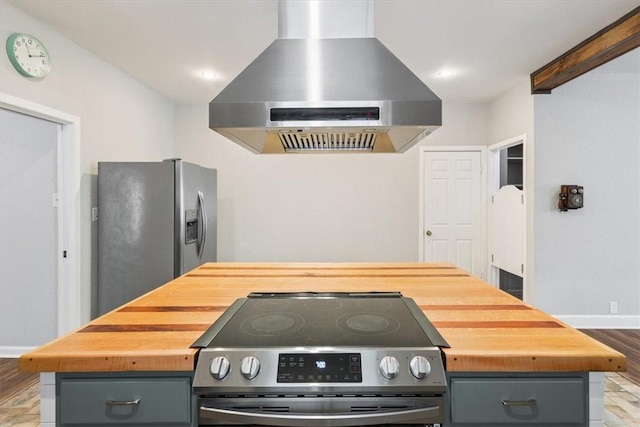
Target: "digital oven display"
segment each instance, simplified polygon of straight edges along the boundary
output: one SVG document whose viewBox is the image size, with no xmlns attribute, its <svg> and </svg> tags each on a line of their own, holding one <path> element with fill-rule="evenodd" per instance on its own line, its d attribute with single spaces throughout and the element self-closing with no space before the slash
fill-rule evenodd
<svg viewBox="0 0 640 427">
<path fill-rule="evenodd" d="M 357 383 L 362 382 L 361 354 L 357 353 L 315 353 L 311 354 L 287 353 L 280 353 L 279 360 L 277 382 L 282 383 L 334 382 L 339 383 Z"/>
</svg>

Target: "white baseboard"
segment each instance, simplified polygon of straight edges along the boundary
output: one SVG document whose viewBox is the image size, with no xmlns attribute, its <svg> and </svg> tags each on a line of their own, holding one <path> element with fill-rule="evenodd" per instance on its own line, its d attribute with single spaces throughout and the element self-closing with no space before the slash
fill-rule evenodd
<svg viewBox="0 0 640 427">
<path fill-rule="evenodd" d="M 552 315 L 557 319 L 577 329 L 640 329 L 640 315 Z"/>
<path fill-rule="evenodd" d="M 33 350 L 37 347 L 34 346 L 0 346 L 0 358 L 19 358 L 23 354 Z"/>
</svg>

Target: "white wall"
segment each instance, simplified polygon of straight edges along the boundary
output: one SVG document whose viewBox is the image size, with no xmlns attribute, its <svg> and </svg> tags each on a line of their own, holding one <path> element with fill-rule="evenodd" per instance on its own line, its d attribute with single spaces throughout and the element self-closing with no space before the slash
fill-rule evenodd
<svg viewBox="0 0 640 427">
<path fill-rule="evenodd" d="M 524 300 L 528 302 L 533 300 L 535 294 L 534 245 L 534 207 L 535 201 L 534 196 L 534 145 L 534 99 L 531 93 L 529 76 L 523 76 L 519 83 L 496 99 L 489 105 L 488 122 L 489 145 L 498 143 L 520 135 L 525 135 L 526 139 L 525 146 L 525 165 L 524 190 L 526 205 L 525 217 L 526 221 L 526 242 L 524 288 Z"/>
<path fill-rule="evenodd" d="M 640 185 L 640 48 L 628 53 L 554 90 L 552 95 L 535 95 L 536 174 L 535 179 L 535 264 L 536 286 L 535 305 L 554 315 L 560 315 L 574 325 L 597 326 L 640 326 L 640 199 L 638 189 Z M 561 183 L 584 185 L 584 208 L 562 213 L 557 211 L 557 197 Z M 609 301 L 618 301 L 620 316 L 609 316 Z"/>
<path fill-rule="evenodd" d="M 0 91 L 24 99 L 79 117 L 81 121 L 81 155 L 82 187 L 80 197 L 82 205 L 82 225 L 81 232 L 82 246 L 81 263 L 82 267 L 83 311 L 84 321 L 89 319 L 91 281 L 96 279 L 91 266 L 94 246 L 90 216 L 92 201 L 95 197 L 95 176 L 98 160 L 156 160 L 173 157 L 174 125 L 173 104 L 164 98 L 113 66 L 107 63 L 4 1 L 0 0 L 0 36 L 3 41 L 13 32 L 25 32 L 35 35 L 45 44 L 52 58 L 52 72 L 44 81 L 31 81 L 24 78 L 15 71 L 5 54 L 0 55 Z M 24 267 L 29 269 L 33 260 L 29 260 Z"/>
<path fill-rule="evenodd" d="M 204 105 L 176 106 L 176 153 L 178 157 L 218 169 L 219 200 L 218 234 L 218 259 L 225 261 L 418 261 L 419 236 L 418 231 L 418 181 L 419 151 L 417 145 L 402 154 L 308 154 L 256 155 L 208 129 L 208 106 Z M 486 145 L 486 104 L 445 104 L 443 111 L 443 126 L 419 144 L 454 145 Z"/>
<path fill-rule="evenodd" d="M 527 141 L 533 133 L 534 128 L 533 117 L 533 97 L 531 93 L 529 76 L 523 76 L 517 85 L 512 88 L 501 95 L 489 104 L 488 121 L 488 126 L 489 144 L 493 144 L 513 137 L 522 134 L 527 134 Z"/>
</svg>

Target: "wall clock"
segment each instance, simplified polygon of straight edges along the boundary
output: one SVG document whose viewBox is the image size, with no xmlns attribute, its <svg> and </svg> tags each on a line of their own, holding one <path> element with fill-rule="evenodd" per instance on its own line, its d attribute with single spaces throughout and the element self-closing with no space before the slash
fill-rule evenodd
<svg viewBox="0 0 640 427">
<path fill-rule="evenodd" d="M 49 53 L 43 44 L 35 37 L 31 35 L 22 33 L 14 33 L 7 38 L 6 45 L 6 51 L 11 63 L 19 73 L 28 78 L 37 79 L 41 79 L 45 77 L 49 74 L 51 67 L 51 63 Z"/>
</svg>

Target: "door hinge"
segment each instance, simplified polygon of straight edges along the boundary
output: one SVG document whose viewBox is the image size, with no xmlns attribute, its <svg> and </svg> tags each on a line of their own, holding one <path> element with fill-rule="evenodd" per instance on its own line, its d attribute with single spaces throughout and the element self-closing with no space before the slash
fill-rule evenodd
<svg viewBox="0 0 640 427">
<path fill-rule="evenodd" d="M 491 262 L 494 262 L 494 254 L 491 254 Z"/>
<path fill-rule="evenodd" d="M 521 273 L 524 274 L 524 264 L 521 264 Z"/>
<path fill-rule="evenodd" d="M 491 196 L 491 203 L 494 204 L 494 196 Z"/>
<path fill-rule="evenodd" d="M 52 193 L 52 207 L 54 208 L 58 208 L 59 204 L 59 200 L 58 193 Z"/>
<path fill-rule="evenodd" d="M 63 250 L 63 258 L 67 258 L 67 251 L 65 250 Z"/>
<path fill-rule="evenodd" d="M 524 194 L 522 194 L 521 197 L 521 203 L 524 204 Z"/>
</svg>

